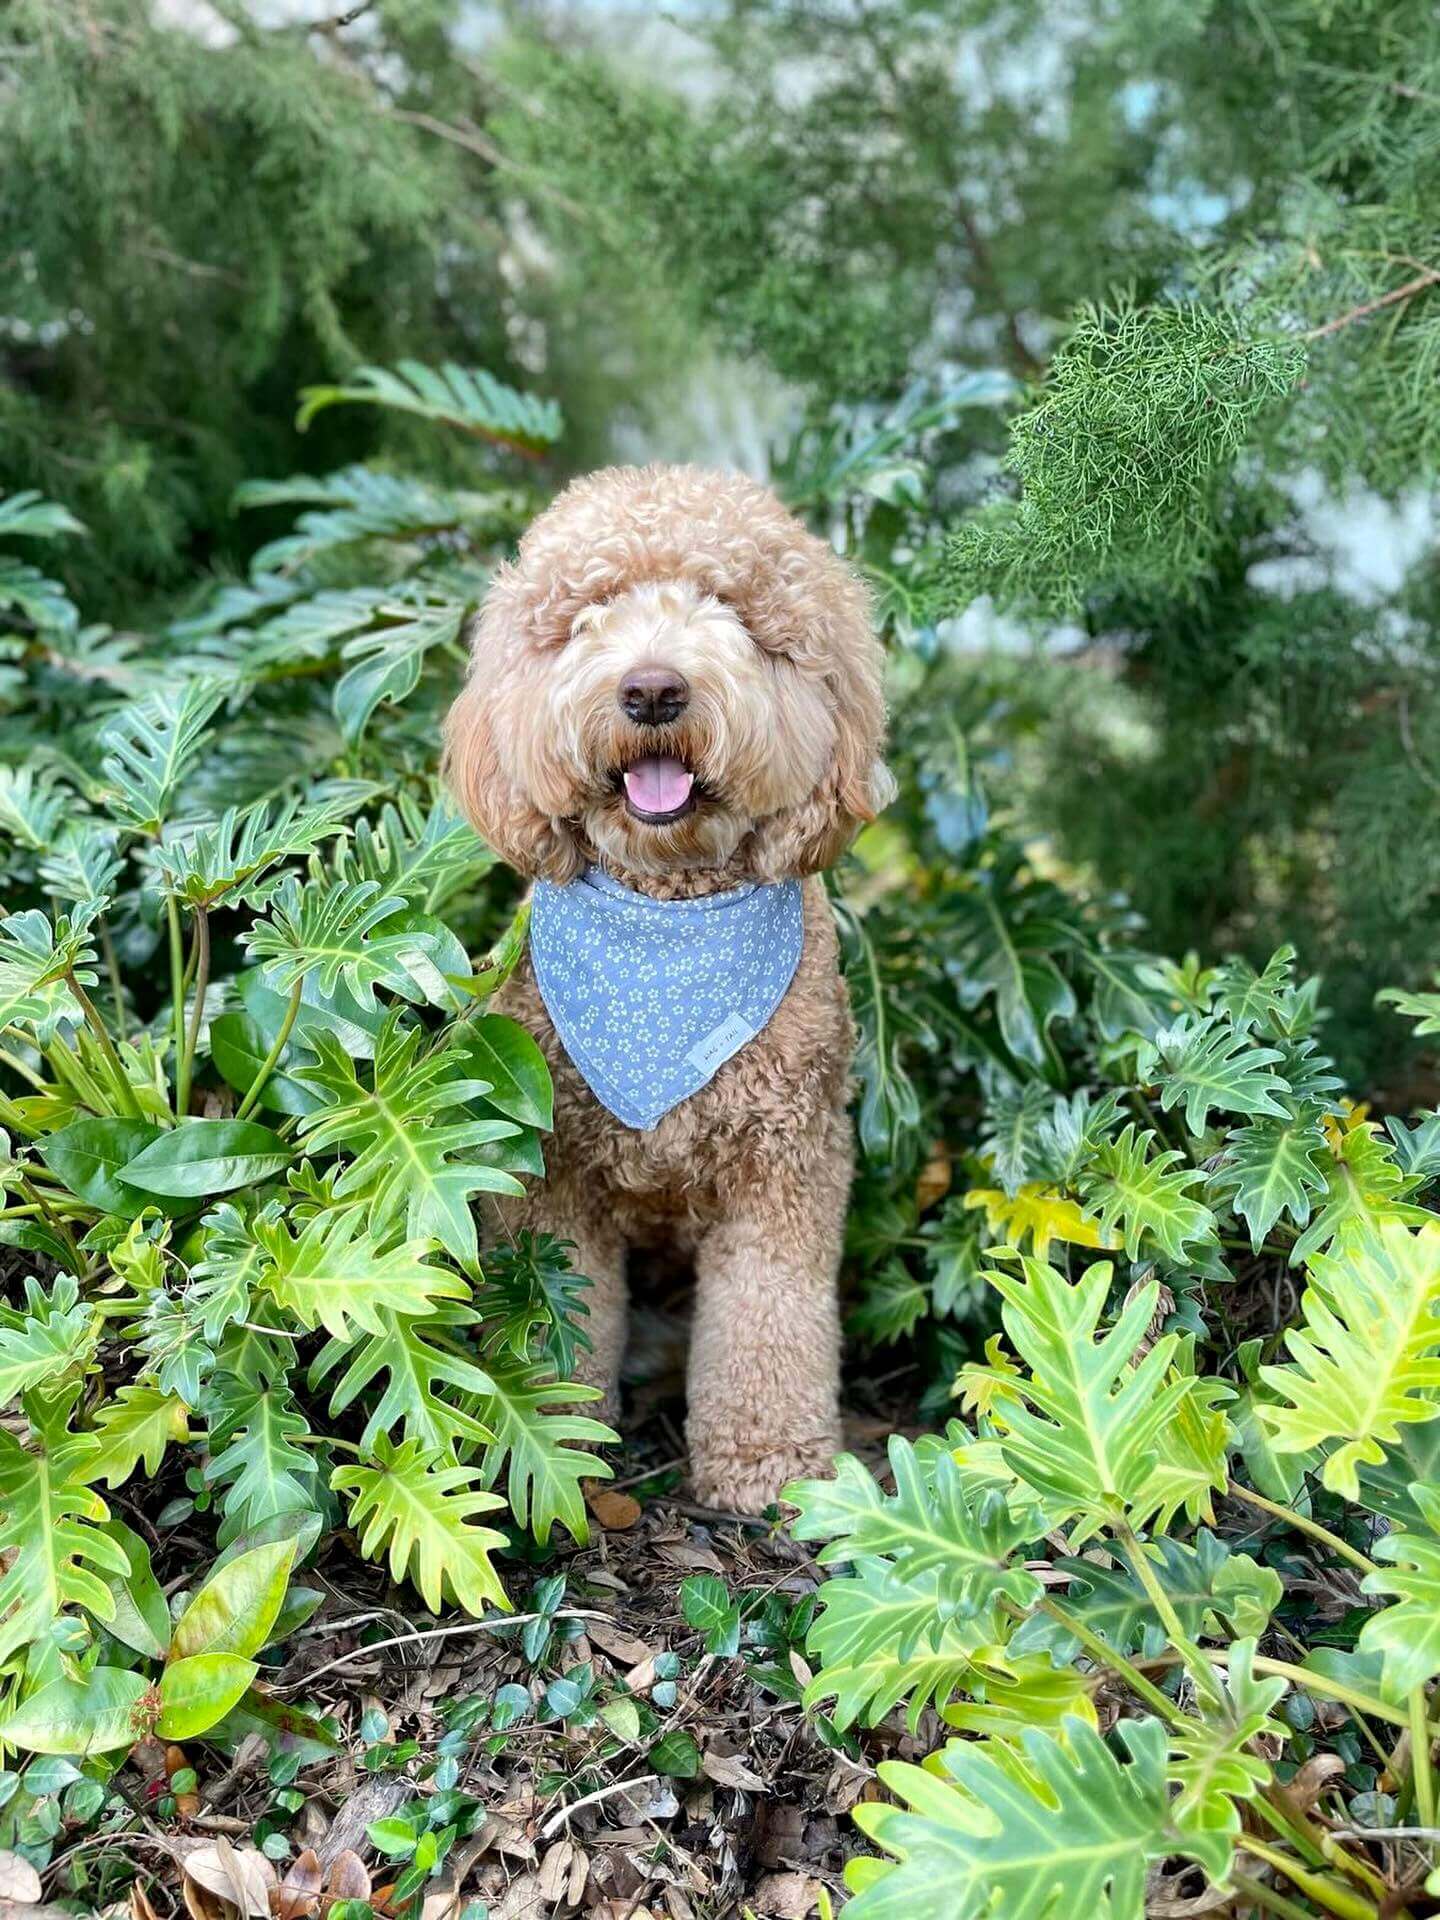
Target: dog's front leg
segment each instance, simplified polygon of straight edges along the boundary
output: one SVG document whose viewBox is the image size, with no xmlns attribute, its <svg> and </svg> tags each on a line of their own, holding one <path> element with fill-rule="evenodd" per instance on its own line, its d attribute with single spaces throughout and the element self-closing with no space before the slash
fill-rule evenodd
<svg viewBox="0 0 1440 1920">
<path fill-rule="evenodd" d="M 701 1239 L 696 1256 L 697 1292 L 689 1371 L 688 1439 L 693 1483 L 702 1501 L 739 1512 L 759 1512 L 797 1475 L 827 1474 L 840 1445 L 839 1394 L 840 1341 L 837 1278 L 851 1170 L 848 1129 L 837 1115 L 821 1140 L 768 1172 L 764 1184 L 736 1196 L 724 1217 Z"/>
</svg>

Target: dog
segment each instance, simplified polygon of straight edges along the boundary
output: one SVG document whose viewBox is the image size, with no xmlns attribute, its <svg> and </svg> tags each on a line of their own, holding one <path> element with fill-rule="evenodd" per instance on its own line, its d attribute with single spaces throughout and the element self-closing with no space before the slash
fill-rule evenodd
<svg viewBox="0 0 1440 1920">
<path fill-rule="evenodd" d="M 554 1076 L 555 1114 L 546 1180 L 508 1208 L 507 1229 L 531 1228 L 573 1243 L 575 1268 L 591 1280 L 585 1382 L 601 1389 L 613 1425 L 626 1326 L 628 1248 L 663 1245 L 694 1257 L 696 1297 L 688 1370 L 687 1438 L 694 1492 L 708 1506 L 757 1513 L 795 1476 L 828 1473 L 840 1444 L 838 1267 L 854 1157 L 848 1114 L 854 1035 L 822 873 L 889 798 L 881 653 L 864 584 L 834 550 L 800 524 L 769 490 L 743 475 L 660 465 L 603 469 L 571 484 L 525 531 L 515 559 L 498 567 L 472 631 L 470 673 L 445 722 L 445 771 L 458 802 L 492 849 L 562 910 L 589 873 L 603 875 L 619 908 L 637 898 L 642 941 L 652 903 L 757 901 L 791 911 L 798 964 L 765 1023 L 732 1052 L 729 1022 L 712 1051 L 726 1055 L 708 1079 L 647 1127 L 624 1123 L 596 1093 L 563 1042 L 536 964 L 538 933 L 495 1005 L 534 1034 Z M 674 1064 L 645 1025 L 612 1054 L 652 1053 L 662 1075 Z M 764 935 L 749 950 L 768 968 L 774 943 Z"/>
</svg>

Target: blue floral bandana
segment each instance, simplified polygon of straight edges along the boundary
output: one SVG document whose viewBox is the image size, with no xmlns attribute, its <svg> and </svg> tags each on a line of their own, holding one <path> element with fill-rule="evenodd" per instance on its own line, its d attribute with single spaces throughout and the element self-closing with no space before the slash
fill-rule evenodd
<svg viewBox="0 0 1440 1920">
<path fill-rule="evenodd" d="M 626 1126 L 648 1132 L 666 1113 L 708 1083 L 722 1065 L 765 1027 L 791 984 L 803 947 L 803 896 L 798 880 L 748 885 L 706 897 L 662 901 L 634 892 L 593 867 L 564 887 L 537 880 L 532 901 L 529 942 L 539 990 L 566 1052 L 599 1101 Z"/>
</svg>

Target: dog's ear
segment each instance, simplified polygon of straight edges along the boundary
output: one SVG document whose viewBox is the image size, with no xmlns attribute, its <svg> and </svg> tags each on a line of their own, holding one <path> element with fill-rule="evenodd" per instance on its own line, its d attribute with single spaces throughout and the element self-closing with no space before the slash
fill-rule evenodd
<svg viewBox="0 0 1440 1920">
<path fill-rule="evenodd" d="M 519 790 L 503 766 L 496 742 L 494 693 L 482 673 L 478 658 L 462 691 L 449 710 L 444 727 L 443 773 L 460 807 L 495 854 L 527 878 L 543 877 L 561 884 L 576 877 L 584 863 L 570 827 L 545 815 Z"/>
<path fill-rule="evenodd" d="M 827 631 L 828 680 L 837 737 L 829 766 L 814 792 L 803 802 L 762 823 L 756 832 L 753 865 L 760 878 L 800 877 L 823 870 L 840 858 L 861 826 L 871 821 L 894 798 L 895 782 L 881 757 L 884 740 L 883 652 L 871 621 L 869 602 L 863 587 L 836 556 L 827 555 L 826 571 L 815 591 L 820 630 Z"/>
</svg>

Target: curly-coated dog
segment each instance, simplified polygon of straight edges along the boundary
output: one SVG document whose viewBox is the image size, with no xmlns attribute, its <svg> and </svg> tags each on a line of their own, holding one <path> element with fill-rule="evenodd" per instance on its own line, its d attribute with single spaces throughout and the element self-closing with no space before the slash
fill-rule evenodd
<svg viewBox="0 0 1440 1920">
<path fill-rule="evenodd" d="M 830 910 L 819 875 L 888 797 L 880 649 L 862 585 L 840 557 L 751 479 L 688 466 L 601 470 L 571 485 L 527 530 L 514 561 L 499 568 L 474 630 L 471 672 L 446 724 L 447 771 L 460 802 L 499 856 L 537 881 L 531 948 L 498 1005 L 536 1035 L 553 1072 L 557 1108 L 547 1176 L 507 1218 L 574 1242 L 576 1267 L 591 1279 L 587 1380 L 605 1389 L 612 1417 L 625 1336 L 627 1247 L 663 1244 L 693 1255 L 697 1280 L 687 1414 L 693 1483 L 702 1501 L 754 1512 L 796 1474 L 827 1471 L 839 1444 L 837 1272 L 853 1158 L 847 1106 L 853 1037 Z M 537 972 L 542 902 L 554 933 Z M 758 996 L 726 1015 L 727 997 Z M 727 912 L 682 911 L 705 900 Z"/>
</svg>

